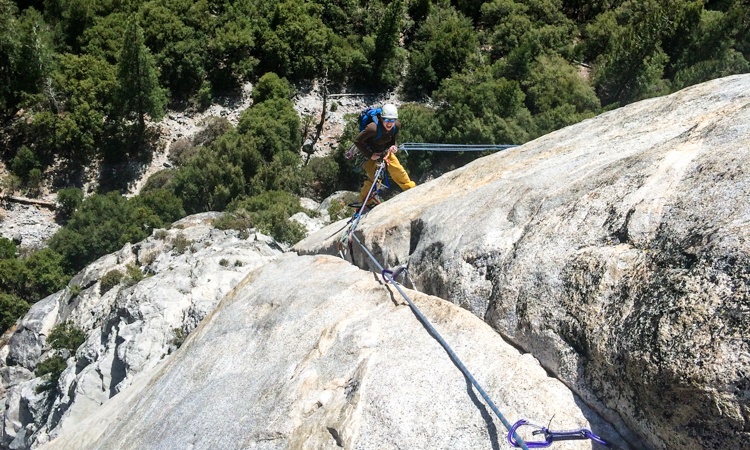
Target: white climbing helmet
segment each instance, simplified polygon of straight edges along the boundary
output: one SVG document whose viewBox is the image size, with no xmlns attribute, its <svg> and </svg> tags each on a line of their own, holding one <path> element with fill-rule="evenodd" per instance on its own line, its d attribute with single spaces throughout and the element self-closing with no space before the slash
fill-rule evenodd
<svg viewBox="0 0 750 450">
<path fill-rule="evenodd" d="M 398 112 L 396 106 L 390 103 L 386 103 L 382 108 L 382 112 L 381 117 L 391 119 L 397 119 L 398 117 Z"/>
</svg>

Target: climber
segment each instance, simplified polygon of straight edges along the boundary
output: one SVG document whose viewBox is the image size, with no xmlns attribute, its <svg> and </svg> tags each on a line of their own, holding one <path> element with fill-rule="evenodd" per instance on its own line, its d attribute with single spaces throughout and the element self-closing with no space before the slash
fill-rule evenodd
<svg viewBox="0 0 750 450">
<path fill-rule="evenodd" d="M 367 176 L 360 193 L 362 202 L 368 201 L 368 206 L 372 206 L 376 203 L 373 198 L 367 199 L 368 193 L 373 183 L 378 160 L 384 159 L 387 165 L 387 169 L 390 176 L 403 190 L 407 190 L 417 185 L 411 179 L 395 155 L 398 150 L 396 143 L 396 134 L 401 127 L 396 106 L 388 103 L 381 108 L 368 109 L 360 119 L 360 131 L 353 144 L 358 149 L 359 153 L 367 159 L 363 165 Z"/>
</svg>

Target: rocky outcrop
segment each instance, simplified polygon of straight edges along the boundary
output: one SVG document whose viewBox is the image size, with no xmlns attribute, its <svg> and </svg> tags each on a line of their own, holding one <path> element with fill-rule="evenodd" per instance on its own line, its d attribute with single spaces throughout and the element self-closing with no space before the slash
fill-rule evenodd
<svg viewBox="0 0 750 450">
<path fill-rule="evenodd" d="M 549 135 L 518 148 L 487 157 L 387 201 L 363 218 L 357 235 L 386 267 L 409 262 L 411 278 L 420 292 L 409 293 L 511 420 L 526 418 L 564 428 L 589 427 L 621 448 L 670 449 L 750 448 L 750 317 L 749 313 L 750 155 L 750 76 L 737 76 L 696 86 L 667 97 L 631 105 Z M 3 446 L 16 449 L 44 445 L 44 449 L 101 448 L 502 448 L 504 431 L 442 349 L 392 289 L 379 283 L 378 276 L 321 253 L 335 253 L 342 221 L 316 232 L 293 249 L 316 256 L 282 255 L 272 241 L 260 236 L 215 230 L 206 223 L 210 215 L 190 218 L 118 253 L 104 257 L 75 277 L 68 289 L 37 303 L 0 350 L 0 373 L 5 401 Z M 52 396 L 41 393 L 33 368 L 50 353 L 45 342 L 51 327 L 67 319 L 86 330 L 89 337 L 70 358 Z M 153 276 L 103 292 L 100 280 L 110 269 L 129 267 Z M 355 247 L 354 262 L 361 267 L 370 266 L 363 253 Z M 565 448 L 591 448 L 590 442 L 570 442 Z"/>
<path fill-rule="evenodd" d="M 155 230 L 151 237 L 135 245 L 127 245 L 120 252 L 103 257 L 86 268 L 71 281 L 68 288 L 37 303 L 20 322 L 0 352 L 0 372 L 4 407 L 2 448 L 25 449 L 46 442 L 60 432 L 84 419 L 109 399 L 131 384 L 135 376 L 162 364 L 165 357 L 174 352 L 185 338 L 248 273 L 282 253 L 273 240 L 259 234 L 217 230 L 210 225 L 216 214 L 208 213 L 187 218 L 175 223 L 170 230 Z M 51 354 L 45 340 L 53 326 L 69 320 L 85 332 L 88 338 L 67 361 L 67 366 L 54 389 L 48 392 L 36 392 L 42 381 L 33 374 L 36 366 Z M 109 290 L 102 287 L 102 279 L 113 269 L 125 274 L 123 282 Z"/>
<path fill-rule="evenodd" d="M 750 448 L 750 129 L 750 75 L 716 80 L 664 97 L 627 106 L 548 135 L 520 147 L 487 157 L 407 192 L 374 209 L 360 223 L 358 235 L 386 267 L 408 262 L 418 290 L 452 301 L 482 318 L 509 340 L 530 353 L 636 444 L 640 438 L 649 449 L 686 449 Z M 335 253 L 340 222 L 323 229 L 294 247 L 300 253 Z M 368 264 L 362 252 L 355 249 L 354 260 L 363 268 Z"/>
<path fill-rule="evenodd" d="M 506 448 L 503 429 L 433 337 L 424 329 L 410 309 L 373 276 L 336 257 L 286 254 L 249 274 L 197 328 L 168 362 L 140 375 L 134 383 L 102 406 L 97 412 L 44 446 L 43 450 L 140 448 L 159 449 L 189 448 L 202 449 L 294 449 Z M 490 327 L 463 309 L 439 299 L 411 292 L 412 298 L 495 399 L 501 411 L 513 420 L 522 417 L 545 421 L 554 416 L 554 424 L 590 427 L 617 445 L 625 445 L 614 430 L 579 402 L 561 382 L 549 377 L 535 359 L 505 343 Z M 572 449 L 592 448 L 590 442 L 575 442 L 565 447 Z"/>
<path fill-rule="evenodd" d="M 0 235 L 15 242 L 19 246 L 27 248 L 38 248 L 44 246 L 60 227 L 54 220 L 54 212 L 47 208 L 31 205 L 6 201 L 0 202 Z"/>
</svg>

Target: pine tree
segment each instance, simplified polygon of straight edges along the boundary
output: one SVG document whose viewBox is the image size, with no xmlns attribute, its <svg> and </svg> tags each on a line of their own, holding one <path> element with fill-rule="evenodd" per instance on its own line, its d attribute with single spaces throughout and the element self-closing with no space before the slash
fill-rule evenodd
<svg viewBox="0 0 750 450">
<path fill-rule="evenodd" d="M 19 38 L 20 45 L 18 57 L 16 63 L 13 84 L 19 97 L 23 96 L 22 92 L 26 94 L 32 94 L 43 93 L 49 103 L 49 108 L 56 113 L 60 113 L 59 95 L 51 77 L 56 65 L 56 55 L 54 49 L 52 33 L 48 26 L 44 21 L 42 15 L 33 8 L 29 8 L 20 16 L 19 25 Z"/>
<path fill-rule="evenodd" d="M 396 84 L 398 80 L 399 74 L 403 59 L 399 53 L 399 41 L 404 22 L 403 18 L 404 10 L 403 2 L 400 0 L 395 0 L 386 9 L 381 21 L 378 26 L 375 36 L 373 59 L 373 65 L 374 77 L 382 83 L 386 85 Z"/>
<path fill-rule="evenodd" d="M 159 85 L 156 65 L 154 59 L 145 43 L 143 30 L 135 19 L 131 19 L 127 24 L 122 49 L 118 63 L 117 72 L 119 85 L 118 108 L 123 117 L 131 119 L 137 115 L 140 136 L 145 131 L 145 115 L 147 114 L 153 119 L 158 120 L 163 116 L 166 99 L 165 91 Z"/>
<path fill-rule="evenodd" d="M 17 19 L 16 21 L 17 10 L 16 5 L 8 0 L 0 0 L 0 113 L 4 113 L 6 108 L 12 105 L 13 101 L 13 86 L 15 75 L 12 69 L 16 63 L 20 49 L 20 43 L 18 42 Z"/>
</svg>

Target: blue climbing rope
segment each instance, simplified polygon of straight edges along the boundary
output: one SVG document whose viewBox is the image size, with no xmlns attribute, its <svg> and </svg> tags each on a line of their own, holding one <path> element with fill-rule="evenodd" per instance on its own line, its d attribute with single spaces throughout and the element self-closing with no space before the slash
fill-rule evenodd
<svg viewBox="0 0 750 450">
<path fill-rule="evenodd" d="M 516 445 L 524 450 L 528 450 L 528 448 L 522 439 L 515 431 L 510 423 L 503 415 L 485 391 L 471 373 L 461 361 L 452 349 L 430 322 L 406 294 L 395 279 L 394 272 L 383 268 L 372 254 L 362 243 L 356 235 L 352 234 L 352 237 L 380 271 L 383 278 L 386 282 L 392 284 L 407 302 L 414 313 L 423 324 L 446 351 L 452 360 L 465 376 L 469 380 L 506 428 L 512 436 Z M 398 268 L 396 276 L 402 272 L 404 268 Z"/>
<path fill-rule="evenodd" d="M 504 150 L 519 146 L 517 145 L 505 145 L 483 144 L 450 144 L 428 143 L 403 143 L 398 146 L 399 150 L 403 150 L 408 154 L 409 151 L 422 151 L 445 152 L 456 152 L 479 151 L 495 151 Z"/>
<path fill-rule="evenodd" d="M 385 173 L 386 162 L 382 159 L 378 164 L 377 170 L 374 175 L 374 180 L 362 204 L 349 221 L 348 225 L 338 240 L 338 247 L 339 255 L 345 260 L 345 249 L 348 249 L 351 255 L 351 240 L 361 218 L 368 206 L 368 202 L 378 194 L 380 189 L 380 176 Z"/>
</svg>

